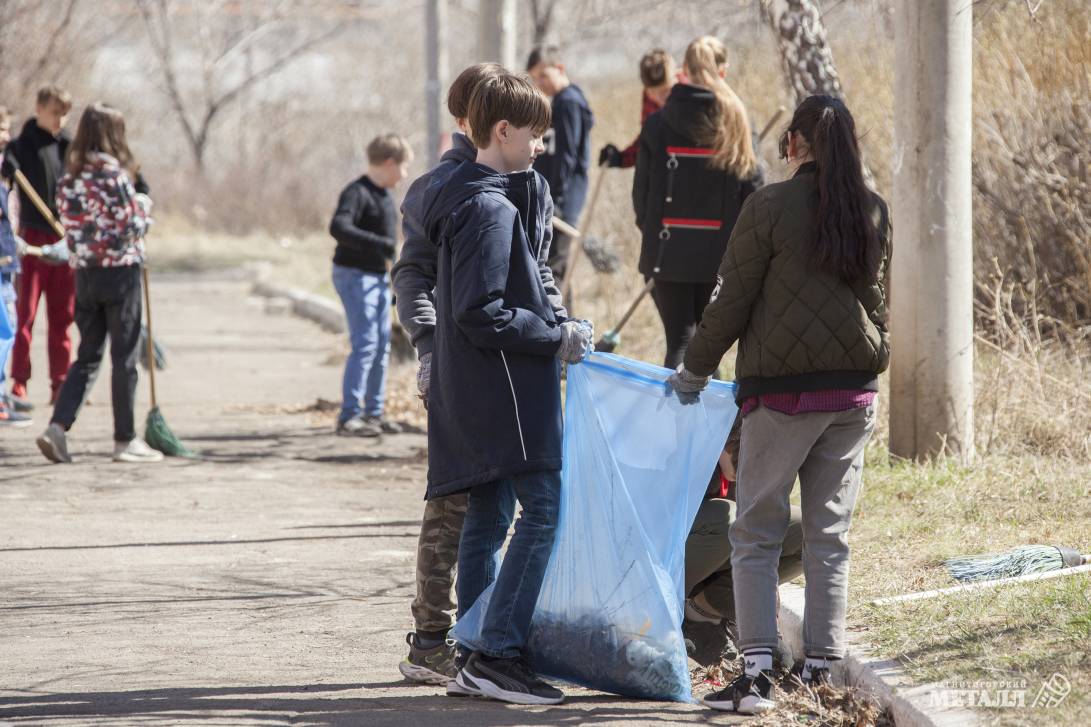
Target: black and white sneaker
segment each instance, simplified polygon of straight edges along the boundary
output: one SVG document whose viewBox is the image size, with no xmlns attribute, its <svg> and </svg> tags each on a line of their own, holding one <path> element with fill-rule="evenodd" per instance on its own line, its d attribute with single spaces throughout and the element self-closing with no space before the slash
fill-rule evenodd
<svg viewBox="0 0 1091 727">
<path fill-rule="evenodd" d="M 529 705 L 550 705 L 562 703 L 564 697 L 564 693 L 546 683 L 535 674 L 522 658 L 499 659 L 487 657 L 475 652 L 455 679 L 456 684 L 465 689 L 476 689 L 480 695 L 510 703 Z"/>
<path fill-rule="evenodd" d="M 772 675 L 762 670 L 756 678 L 748 676 L 744 673 L 722 690 L 707 695 L 702 699 L 702 703 L 715 710 L 735 712 L 743 714 L 760 714 L 771 710 L 776 706 L 772 698 Z"/>
<path fill-rule="evenodd" d="M 454 697 L 483 696 L 481 691 L 475 686 L 470 686 L 471 682 L 464 679 L 460 681 L 461 672 L 465 666 L 469 658 L 469 653 L 465 651 L 462 647 L 456 647 L 455 664 L 456 672 L 456 676 L 447 683 L 446 692 L 447 696 Z"/>
</svg>

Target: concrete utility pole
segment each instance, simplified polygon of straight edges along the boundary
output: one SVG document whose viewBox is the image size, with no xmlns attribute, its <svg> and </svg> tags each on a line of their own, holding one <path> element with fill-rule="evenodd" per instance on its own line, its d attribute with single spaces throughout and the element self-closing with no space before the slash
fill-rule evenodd
<svg viewBox="0 0 1091 727">
<path fill-rule="evenodd" d="M 425 5 L 426 20 L 425 27 L 425 52 L 427 63 L 427 74 L 425 92 L 425 100 L 427 123 L 427 167 L 432 168 L 439 162 L 442 127 L 442 120 L 444 116 L 444 90 L 447 86 L 449 72 L 448 65 L 447 24 L 447 0 L 426 0 Z"/>
<path fill-rule="evenodd" d="M 522 65 L 516 65 L 516 6 L 514 0 L 480 0 L 477 57 L 478 62 L 497 62 L 512 71 L 522 71 Z"/>
<path fill-rule="evenodd" d="M 974 455 L 971 165 L 972 0 L 917 0 L 896 4 L 894 197 L 892 201 L 894 233 L 891 292 L 892 359 L 891 382 L 890 449 L 894 455 L 916 459 L 940 453 L 945 447 L 968 462 Z"/>
</svg>

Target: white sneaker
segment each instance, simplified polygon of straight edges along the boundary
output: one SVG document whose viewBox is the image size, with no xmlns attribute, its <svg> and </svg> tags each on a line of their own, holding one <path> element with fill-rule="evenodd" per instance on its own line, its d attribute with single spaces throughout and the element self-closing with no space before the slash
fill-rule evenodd
<svg viewBox="0 0 1091 727">
<path fill-rule="evenodd" d="M 116 442 L 113 457 L 114 462 L 139 463 L 161 462 L 164 458 L 163 453 L 153 449 L 143 440 L 138 437 L 126 443 Z"/>
</svg>

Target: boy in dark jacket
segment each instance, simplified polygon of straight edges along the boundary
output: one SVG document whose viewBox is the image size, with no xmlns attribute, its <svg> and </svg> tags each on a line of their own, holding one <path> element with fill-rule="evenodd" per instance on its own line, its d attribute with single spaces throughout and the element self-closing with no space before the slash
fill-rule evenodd
<svg viewBox="0 0 1091 727">
<path fill-rule="evenodd" d="M 374 138 L 367 147 L 368 171 L 342 191 L 328 231 L 337 243 L 333 261 L 333 282 L 345 309 L 351 347 L 343 378 L 342 406 L 337 425 L 337 434 L 351 436 L 375 436 L 402 431 L 397 425 L 382 418 L 391 329 L 390 314 L 391 296 L 388 273 L 395 254 L 397 217 L 393 198 L 389 191 L 406 177 L 412 153 L 407 141 L 393 133 Z"/>
<path fill-rule="evenodd" d="M 469 137 L 468 110 L 471 94 L 481 81 L 505 72 L 497 63 L 483 63 L 467 67 L 451 84 L 446 103 L 461 132 L 453 134 L 453 148 L 444 154 L 439 165 L 414 181 L 405 195 L 402 206 L 403 243 L 398 261 L 392 270 L 392 282 L 400 321 L 409 334 L 419 356 L 418 387 L 422 399 L 427 407 L 436 316 L 434 300 L 438 251 L 424 228 L 424 206 L 426 194 L 434 194 L 445 185 L 462 162 L 474 162 L 478 151 Z M 445 640 L 452 623 L 452 587 L 467 499 L 465 493 L 427 500 L 417 550 L 416 595 L 412 604 L 415 632 L 408 634 L 409 654 L 398 666 L 406 679 L 427 683 L 447 684 L 449 693 L 459 693 L 459 687 L 451 680 L 456 673 L 454 649 Z M 552 229 L 548 224 L 543 230 L 545 237 L 538 259 L 539 276 L 558 321 L 566 320 L 567 316 L 547 261 Z M 552 202 L 546 194 L 545 219 L 552 218 Z"/>
<path fill-rule="evenodd" d="M 72 347 L 69 330 L 74 319 L 75 291 L 74 271 L 70 266 L 53 264 L 33 256 L 24 256 L 17 299 L 18 328 L 13 351 L 12 374 L 12 398 L 25 409 L 26 387 L 31 375 L 30 351 L 33 328 L 40 298 L 45 295 L 48 321 L 48 353 L 52 395 L 54 401 L 68 372 Z M 57 219 L 56 196 L 58 183 L 64 172 L 64 164 L 70 140 L 62 130 L 72 105 L 70 94 L 55 86 L 47 86 L 38 91 L 35 117 L 27 121 L 18 137 L 9 145 L 3 161 L 2 175 L 14 189 L 15 170 L 21 171 L 52 213 L 53 219 Z M 50 221 L 43 216 L 20 187 L 20 234 L 30 246 L 40 247 L 55 244 L 60 239 Z"/>
<path fill-rule="evenodd" d="M 590 131 L 594 122 L 593 114 L 581 89 L 570 81 L 559 50 L 556 46 L 539 46 L 532 51 L 527 60 L 527 72 L 541 91 L 551 99 L 552 126 L 544 138 L 545 150 L 535 161 L 534 168 L 544 176 L 549 185 L 556 214 L 567 223 L 576 226 L 586 200 L 590 162 Z M 556 278 L 562 280 L 566 272 L 571 238 L 558 233 L 552 247 L 549 263 Z"/>
<path fill-rule="evenodd" d="M 463 162 L 444 186 L 426 193 L 424 222 L 428 237 L 439 245 L 433 366 L 434 384 L 429 395 L 429 499 L 470 490 L 458 558 L 458 608 L 461 617 L 493 581 L 495 566 L 518 501 L 523 511 L 496 580 L 490 604 L 483 616 L 480 643 L 454 681 L 465 692 L 522 704 L 556 704 L 564 694 L 539 679 L 521 657 L 555 535 L 560 495 L 561 444 L 560 361 L 579 362 L 591 351 L 592 330 L 584 321 L 559 322 L 540 278 L 538 263 L 547 227 L 545 189 L 530 167 L 549 122 L 549 104 L 527 79 L 504 73 L 480 82 L 470 101 L 470 129 L 478 152 L 476 162 Z"/>
</svg>

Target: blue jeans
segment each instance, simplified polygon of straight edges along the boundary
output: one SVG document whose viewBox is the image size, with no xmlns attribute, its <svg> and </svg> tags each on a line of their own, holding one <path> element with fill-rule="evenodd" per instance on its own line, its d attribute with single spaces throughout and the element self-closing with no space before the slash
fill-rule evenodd
<svg viewBox="0 0 1091 727">
<path fill-rule="evenodd" d="M 4 316 L 5 321 L 0 321 L 0 397 L 6 396 L 6 390 L 4 386 L 6 379 L 5 373 L 14 341 L 17 323 L 15 303 L 16 293 L 14 286 L 12 273 L 0 273 L 0 316 Z M 7 326 L 3 325 L 6 320 Z"/>
<path fill-rule="evenodd" d="M 470 490 L 458 555 L 457 598 L 460 618 L 495 579 L 496 583 L 487 611 L 482 621 L 481 651 L 488 656 L 506 658 L 519 656 L 526 643 L 534 610 L 539 596 L 545 571 L 552 553 L 559 512 L 561 480 L 559 471 L 530 473 L 479 485 Z M 500 551 L 512 522 L 517 499 L 523 507 L 506 555 L 500 566 Z"/>
<path fill-rule="evenodd" d="M 348 327 L 351 351 L 346 362 L 343 379 L 343 401 L 339 421 L 343 423 L 361 414 L 378 417 L 382 415 L 384 399 L 385 381 L 389 355 L 391 327 L 390 315 L 391 293 L 388 276 L 367 272 L 334 264 L 332 277 L 334 286 L 344 306 Z"/>
</svg>

